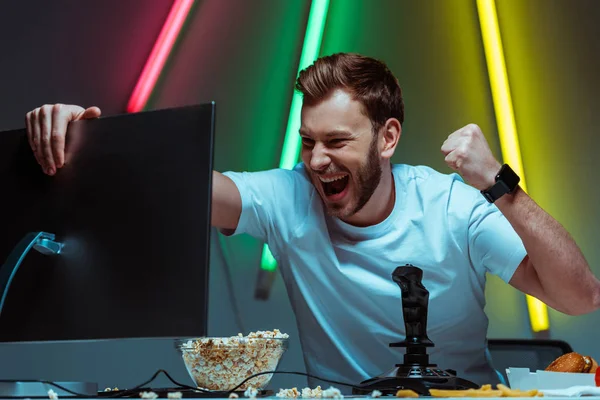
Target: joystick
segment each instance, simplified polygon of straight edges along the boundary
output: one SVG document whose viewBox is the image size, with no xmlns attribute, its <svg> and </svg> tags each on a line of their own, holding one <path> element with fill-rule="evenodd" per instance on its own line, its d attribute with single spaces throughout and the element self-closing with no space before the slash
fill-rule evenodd
<svg viewBox="0 0 600 400">
<path fill-rule="evenodd" d="M 366 380 L 353 389 L 353 394 L 360 395 L 368 394 L 377 389 L 385 395 L 395 395 L 399 389 L 410 389 L 421 395 L 430 395 L 429 388 L 456 390 L 474 388 L 478 388 L 478 385 L 465 379 L 457 377 L 454 370 L 442 370 L 435 364 L 431 364 L 426 349 L 436 345 L 427 337 L 427 321 L 429 293 L 422 283 L 423 271 L 417 267 L 409 264 L 395 269 L 392 274 L 393 281 L 397 283 L 401 291 L 402 306 L 406 335 L 403 341 L 388 344 L 392 347 L 405 347 L 404 362 L 400 364 L 396 364 L 394 368 L 380 376 Z"/>
<path fill-rule="evenodd" d="M 390 344 L 390 347 L 407 347 L 408 349 L 419 347 L 434 347 L 433 343 L 427 336 L 427 317 L 429 293 L 422 283 L 422 270 L 410 265 L 396 268 L 392 274 L 393 281 L 397 283 L 401 290 L 403 315 L 406 331 L 406 339 L 402 342 Z M 405 363 L 420 363 L 420 358 L 405 357 Z M 425 358 L 422 362 L 426 362 Z"/>
</svg>

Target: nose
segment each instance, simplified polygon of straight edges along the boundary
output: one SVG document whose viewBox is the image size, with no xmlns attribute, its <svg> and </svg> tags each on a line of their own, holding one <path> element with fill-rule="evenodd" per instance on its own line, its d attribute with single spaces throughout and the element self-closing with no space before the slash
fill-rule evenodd
<svg viewBox="0 0 600 400">
<path fill-rule="evenodd" d="M 326 148 L 320 143 L 316 143 L 311 152 L 310 166 L 312 170 L 316 171 L 320 171 L 324 170 L 328 167 L 331 162 L 331 160 L 327 153 Z"/>
</svg>

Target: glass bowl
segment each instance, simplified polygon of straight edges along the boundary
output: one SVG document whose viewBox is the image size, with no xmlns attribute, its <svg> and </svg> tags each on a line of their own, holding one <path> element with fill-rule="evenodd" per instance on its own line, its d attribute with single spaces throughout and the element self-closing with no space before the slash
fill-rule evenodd
<svg viewBox="0 0 600 400">
<path fill-rule="evenodd" d="M 176 340 L 175 345 L 181 355 L 188 372 L 198 388 L 217 391 L 230 391 L 240 384 L 243 380 L 254 374 L 269 371 L 275 371 L 283 354 L 288 348 L 288 336 L 278 333 L 272 337 L 258 337 L 241 335 L 230 337 L 206 337 Z M 263 374 L 249 380 L 235 391 L 244 391 L 250 387 L 257 390 L 263 390 L 269 383 L 273 374 Z"/>
</svg>

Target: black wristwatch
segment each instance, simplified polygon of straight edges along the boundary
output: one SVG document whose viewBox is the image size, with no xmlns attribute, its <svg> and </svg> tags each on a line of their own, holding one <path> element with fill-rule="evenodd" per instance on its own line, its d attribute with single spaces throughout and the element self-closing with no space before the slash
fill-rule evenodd
<svg viewBox="0 0 600 400">
<path fill-rule="evenodd" d="M 505 194 L 514 192 L 520 181 L 520 177 L 510 168 L 508 164 L 504 164 L 498 173 L 495 178 L 495 184 L 489 188 L 481 191 L 482 195 L 486 198 L 489 203 L 493 203 Z"/>
</svg>

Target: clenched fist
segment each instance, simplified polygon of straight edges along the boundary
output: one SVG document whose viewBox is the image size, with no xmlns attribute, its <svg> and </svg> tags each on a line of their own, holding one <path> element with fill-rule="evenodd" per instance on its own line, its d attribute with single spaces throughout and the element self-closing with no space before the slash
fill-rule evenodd
<svg viewBox="0 0 600 400">
<path fill-rule="evenodd" d="M 502 165 L 495 159 L 483 134 L 478 125 L 470 124 L 451 134 L 442 145 L 441 150 L 445 157 L 445 161 L 452 169 L 456 171 L 471 185 L 480 190 L 484 190 L 495 184 L 495 177 Z"/>
</svg>

